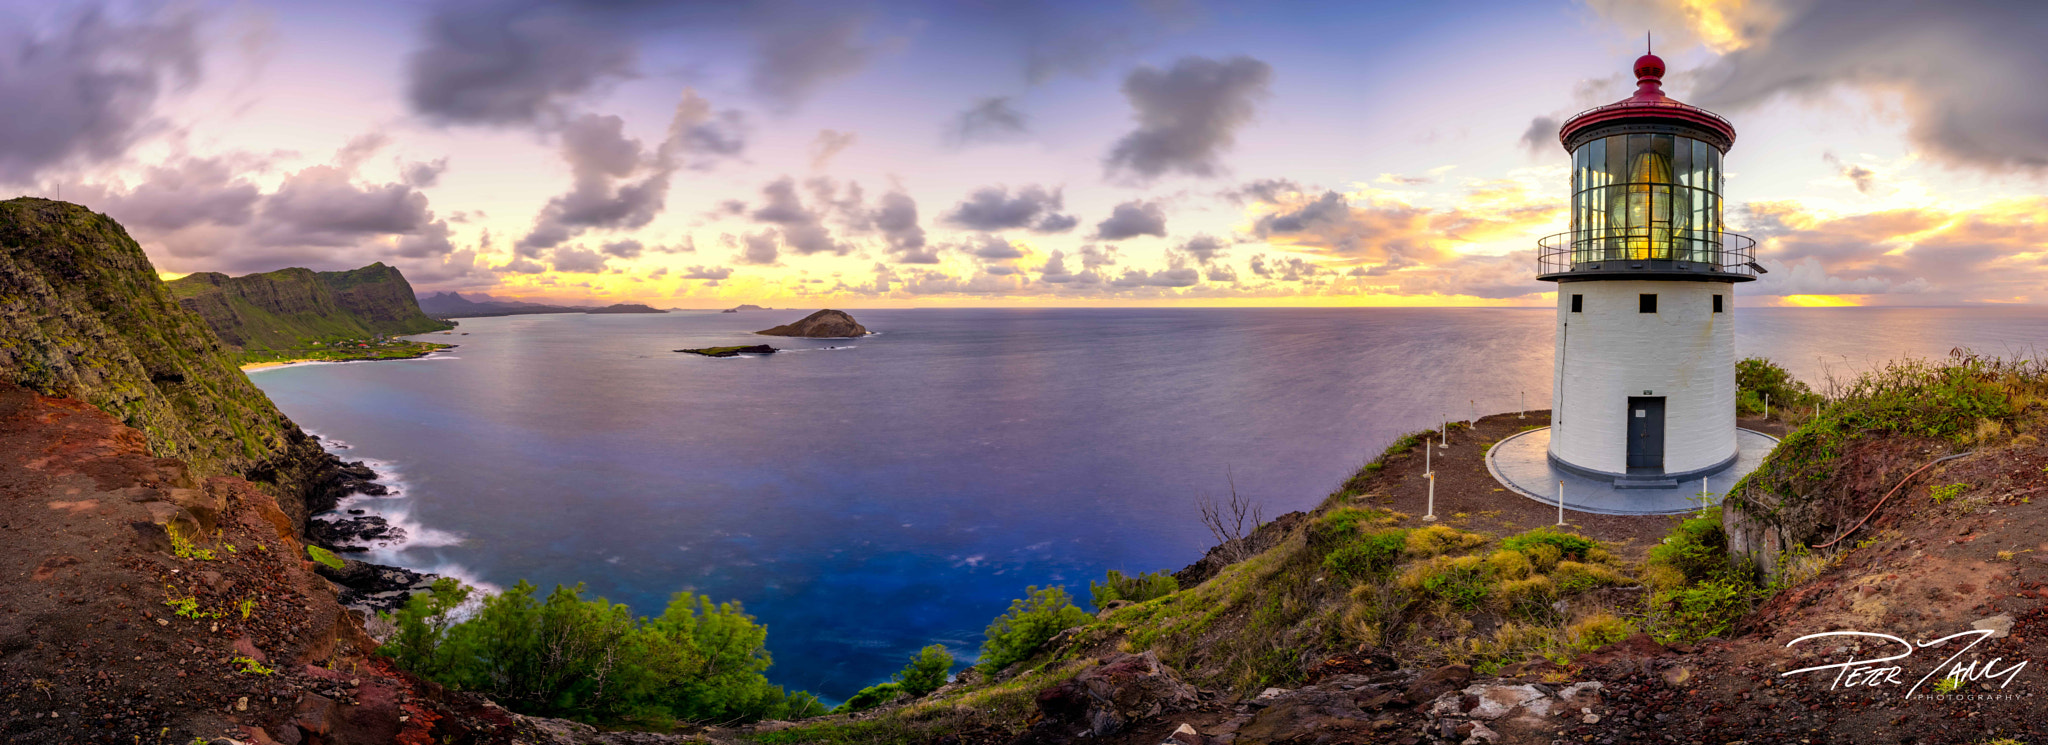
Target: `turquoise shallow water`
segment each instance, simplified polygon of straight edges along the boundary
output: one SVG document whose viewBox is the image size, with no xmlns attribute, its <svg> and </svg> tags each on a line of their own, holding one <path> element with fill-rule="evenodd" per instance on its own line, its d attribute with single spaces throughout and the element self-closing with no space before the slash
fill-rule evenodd
<svg viewBox="0 0 2048 745">
<path fill-rule="evenodd" d="M 654 614 L 678 588 L 740 601 L 769 627 L 773 681 L 838 699 L 889 676 L 920 646 L 938 642 L 971 659 L 986 624 L 1029 584 L 1064 584 L 1085 605 L 1087 580 L 1108 570 L 1177 570 L 1211 543 L 1193 504 L 1198 494 L 1224 492 L 1227 476 L 1274 514 L 1309 507 L 1399 433 L 1482 413 L 1548 405 L 1552 311 L 1485 309 L 1268 309 L 1036 310 L 857 310 L 875 336 L 857 340 L 770 340 L 791 352 L 760 358 L 710 359 L 672 353 L 670 349 L 761 342 L 745 332 L 798 319 L 805 311 L 535 316 L 463 320 L 460 335 L 421 337 L 462 345 L 452 354 L 417 361 L 288 366 L 251 375 L 294 420 L 394 475 L 401 496 L 356 504 L 391 516 L 418 539 L 372 558 L 492 584 L 586 582 L 591 592 Z M 2048 309 L 1746 309 L 1736 313 L 1739 353 L 1776 357 L 1804 378 L 1848 373 L 1899 355 L 1941 356 L 1957 345 L 2000 354 L 2048 349 Z"/>
</svg>

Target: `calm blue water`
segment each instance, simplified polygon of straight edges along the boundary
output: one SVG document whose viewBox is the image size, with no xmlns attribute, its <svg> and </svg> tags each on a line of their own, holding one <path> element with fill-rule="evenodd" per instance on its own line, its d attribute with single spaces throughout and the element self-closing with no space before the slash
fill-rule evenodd
<svg viewBox="0 0 2048 745">
<path fill-rule="evenodd" d="M 1065 584 L 1085 605 L 1087 580 L 1110 570 L 1177 570 L 1212 543 L 1193 505 L 1198 494 L 1224 492 L 1228 475 L 1271 514 L 1310 507 L 1396 435 L 1451 418 L 1515 409 L 1524 389 L 1531 409 L 1548 406 L 1552 311 L 1485 309 L 1272 309 L 1028 310 L 861 310 L 859 320 L 882 335 L 856 340 L 771 340 L 794 351 L 763 358 L 703 359 L 670 349 L 761 342 L 746 332 L 798 319 L 806 312 L 557 315 L 463 320 L 465 335 L 423 337 L 462 345 L 449 359 L 282 367 L 251 376 L 297 422 L 396 474 L 404 496 L 359 504 L 391 515 L 422 539 L 373 558 L 495 585 L 587 582 L 592 592 L 654 615 L 679 588 L 740 601 L 769 627 L 773 681 L 838 699 L 890 675 L 920 646 L 938 642 L 971 659 L 987 623 L 1029 584 Z M 2048 309 L 1747 309 L 1737 314 L 1739 352 L 1772 356 L 1807 378 L 1907 355 L 1940 356 L 1956 345 L 1997 353 L 2048 349 Z"/>
</svg>

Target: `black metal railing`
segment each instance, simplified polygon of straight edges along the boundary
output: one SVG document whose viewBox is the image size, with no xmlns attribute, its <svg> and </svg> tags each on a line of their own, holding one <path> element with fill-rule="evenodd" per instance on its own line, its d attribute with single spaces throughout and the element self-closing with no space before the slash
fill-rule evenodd
<svg viewBox="0 0 2048 745">
<path fill-rule="evenodd" d="M 1743 235 L 1718 231 L 1643 229 L 1625 230 L 1590 230 L 1556 234 L 1539 239 L 1538 276 L 1582 272 L 1626 272 L 1631 271 L 1725 273 L 1755 278 L 1754 254 L 1755 240 Z"/>
</svg>

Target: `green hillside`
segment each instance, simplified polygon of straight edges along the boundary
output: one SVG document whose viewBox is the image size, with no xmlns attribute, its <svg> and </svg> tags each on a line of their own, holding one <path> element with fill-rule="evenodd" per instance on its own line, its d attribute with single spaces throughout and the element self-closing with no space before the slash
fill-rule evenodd
<svg viewBox="0 0 2048 745">
<path fill-rule="evenodd" d="M 143 433 L 154 455 L 185 460 L 199 475 L 244 475 L 271 488 L 294 521 L 305 520 L 307 495 L 331 475 L 331 459 L 236 368 L 238 361 L 201 320 L 172 297 L 137 243 L 115 221 L 74 204 L 27 197 L 0 201 L 0 381 L 91 404 Z"/>
<path fill-rule="evenodd" d="M 337 342 L 446 330 L 453 325 L 427 317 L 416 305 L 411 288 L 397 268 L 378 263 L 357 269 L 337 272 L 315 272 L 300 267 L 235 277 L 209 272 L 196 273 L 167 283 L 179 303 L 205 320 L 222 341 L 247 353 L 274 352 L 331 345 Z"/>
</svg>

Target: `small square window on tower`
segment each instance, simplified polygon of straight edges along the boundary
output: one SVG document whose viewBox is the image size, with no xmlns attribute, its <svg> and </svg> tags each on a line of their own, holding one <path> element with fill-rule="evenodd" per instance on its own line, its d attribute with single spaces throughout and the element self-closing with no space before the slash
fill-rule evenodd
<svg viewBox="0 0 2048 745">
<path fill-rule="evenodd" d="M 1712 296 L 1712 313 L 1722 313 L 1724 310 L 1724 304 L 1723 295 L 1717 294 Z"/>
<path fill-rule="evenodd" d="M 1641 294 L 1639 297 L 1639 313 L 1657 313 L 1657 294 Z"/>
<path fill-rule="evenodd" d="M 1570 312 L 1577 313 L 1583 312 L 1583 295 L 1579 294 L 1572 294 L 1570 302 Z"/>
</svg>

